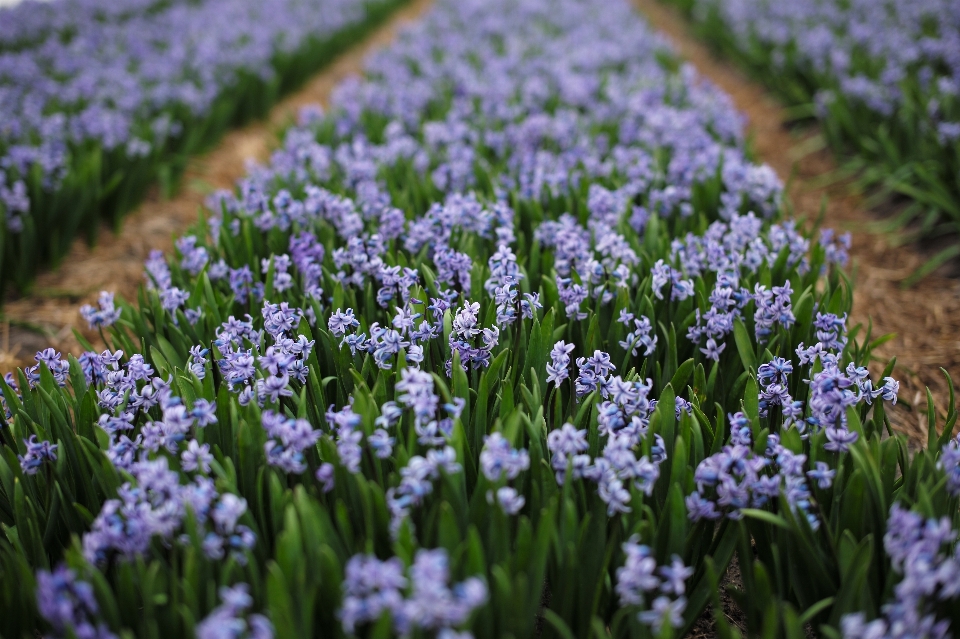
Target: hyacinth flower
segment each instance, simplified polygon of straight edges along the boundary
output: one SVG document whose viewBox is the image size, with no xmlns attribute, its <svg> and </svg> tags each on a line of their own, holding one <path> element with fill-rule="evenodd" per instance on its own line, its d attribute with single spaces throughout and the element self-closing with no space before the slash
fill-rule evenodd
<svg viewBox="0 0 960 639">
<path fill-rule="evenodd" d="M 26 448 L 26 454 L 18 456 L 20 464 L 21 470 L 28 475 L 36 474 L 45 463 L 51 463 L 56 461 L 57 457 L 56 450 L 58 446 L 48 441 L 38 442 L 35 434 L 23 441 Z"/>
<path fill-rule="evenodd" d="M 397 558 L 381 562 L 374 556 L 356 555 L 348 561 L 343 585 L 344 591 L 343 606 L 339 612 L 345 632 L 353 635 L 357 626 L 377 621 L 387 612 L 391 616 L 396 633 L 406 635 L 415 629 L 438 630 L 440 636 L 452 629 L 465 623 L 475 608 L 486 602 L 488 595 L 487 588 L 479 578 L 472 577 L 451 587 L 447 553 L 443 549 L 418 551 L 408 571 Z"/>
<path fill-rule="evenodd" d="M 912 636 L 945 637 L 950 635 L 953 618 L 951 614 L 943 615 L 944 604 L 953 606 L 960 592 L 957 587 L 957 572 L 960 568 L 960 549 L 957 532 L 947 518 L 925 520 L 920 514 L 902 508 L 896 504 L 891 507 L 888 523 L 888 531 L 883 539 L 883 546 L 894 572 L 901 578 L 894 589 L 892 600 L 884 604 L 882 617 L 867 620 L 862 612 L 845 615 L 840 623 L 844 639 L 863 639 L 867 637 L 890 638 Z"/>
<path fill-rule="evenodd" d="M 637 542 L 637 538 L 633 537 L 622 545 L 627 560 L 616 572 L 617 581 L 616 590 L 621 606 L 639 607 L 644 608 L 637 617 L 642 623 L 651 627 L 654 632 L 659 634 L 664 626 L 679 628 L 683 625 L 683 613 L 686 607 L 686 580 L 693 575 L 693 570 L 685 565 L 679 557 L 674 555 L 670 564 L 658 566 L 650 548 Z"/>
<path fill-rule="evenodd" d="M 83 318 L 88 324 L 90 328 L 104 328 L 112 326 L 120 317 L 121 313 L 121 309 L 116 309 L 114 303 L 114 294 L 103 290 L 98 297 L 98 308 L 89 305 L 85 305 L 80 308 L 80 313 Z"/>
<path fill-rule="evenodd" d="M 0 385 L 11 418 L 0 432 L 0 520 L 16 527 L 19 546 L 0 536 L 0 572 L 28 576 L 62 560 L 96 585 L 97 614 L 114 634 L 184 636 L 225 627 L 252 634 L 251 615 L 264 615 L 278 636 L 356 635 L 501 636 L 589 636 L 597 626 L 617 637 L 686 633 L 702 615 L 723 614 L 716 580 L 735 558 L 742 569 L 746 628 L 822 626 L 837 632 L 846 613 L 874 620 L 900 577 L 875 565 L 891 505 L 922 505 L 927 519 L 953 514 L 951 436 L 932 434 L 930 450 L 912 456 L 887 416 L 898 394 L 891 367 L 878 376 L 868 368 L 874 338 L 848 325 L 851 293 L 807 228 L 780 217 L 781 186 L 769 168 L 752 163 L 743 150 L 742 120 L 725 96 L 684 67 L 623 1 L 599 5 L 593 0 L 443 0 L 368 65 L 368 74 L 340 85 L 329 107 L 290 128 L 266 165 L 253 167 L 234 191 L 212 197 L 210 216 L 169 255 L 149 255 L 141 300 L 103 332 L 108 346 L 75 359 L 42 350 L 37 366 Z M 19 591 L 1 590 L 0 619 L 3 636 L 50 631 Z M 24 474 L 12 452 L 29 435 L 59 445 L 51 473 Z M 247 599 L 221 599 L 215 587 L 249 583 Z"/>
<path fill-rule="evenodd" d="M 267 618 L 259 614 L 245 614 L 253 604 L 253 600 L 249 593 L 249 586 L 241 583 L 234 586 L 221 588 L 219 593 L 222 603 L 197 625 L 196 632 L 198 639 L 216 639 L 222 637 L 229 637 L 239 639 L 273 639 L 275 630 Z"/>
<path fill-rule="evenodd" d="M 94 595 L 93 588 L 89 582 L 79 579 L 74 571 L 61 565 L 52 572 L 40 571 L 37 575 L 37 605 L 40 613 L 56 632 L 65 636 L 70 631 L 76 636 L 90 637 L 92 639 L 115 639 L 116 635 L 98 618 L 99 607 Z"/>
<path fill-rule="evenodd" d="M 485 437 L 484 447 L 479 456 L 479 460 L 483 474 L 488 481 L 496 485 L 502 482 L 516 479 L 521 472 L 527 470 L 530 464 L 529 453 L 525 450 L 512 448 L 507 440 L 498 432 Z M 517 515 L 525 504 L 525 499 L 513 486 L 500 486 L 495 490 L 488 490 L 486 498 L 489 503 L 497 503 L 507 515 Z"/>
</svg>

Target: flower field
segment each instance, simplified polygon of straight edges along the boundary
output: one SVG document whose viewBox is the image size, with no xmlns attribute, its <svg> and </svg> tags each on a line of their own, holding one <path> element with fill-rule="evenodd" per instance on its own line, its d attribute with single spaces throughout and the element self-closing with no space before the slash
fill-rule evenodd
<svg viewBox="0 0 960 639">
<path fill-rule="evenodd" d="M 328 108 L 305 109 L 265 166 L 253 165 L 234 190 L 213 194 L 207 214 L 166 253 L 151 253 L 137 300 L 105 292 L 79 312 L 103 342 L 76 356 L 50 348 L 0 383 L 5 417 L 0 442 L 0 637 L 97 637 L 236 637 L 683 637 L 710 627 L 710 637 L 946 637 L 958 621 L 960 454 L 953 394 L 940 423 L 930 394 L 928 439 L 917 451 L 891 427 L 889 412 L 899 398 L 893 360 L 878 368 L 874 353 L 886 339 L 851 321 L 850 236 L 790 218 L 776 172 L 756 162 L 730 97 L 700 78 L 625 0 L 436 0 L 427 14 L 367 62 L 365 76 L 340 83 Z M 72 10 L 0 38 L 12 52 L 76 28 Z M 127 13 L 86 0 L 75 11 L 115 25 L 180 8 L 180 2 L 129 4 Z M 286 22 L 284 5 L 261 28 Z M 729 623 L 731 599 L 742 622 Z"/>
<path fill-rule="evenodd" d="M 167 191 L 173 188 L 189 156 L 210 146 L 232 125 L 263 114 L 279 98 L 398 5 L 400 0 L 247 1 L 225 0 L 140 0 L 120 3 L 101 0 L 61 0 L 51 3 L 28 2 L 4 11 L 0 38 L 0 159 L 0 293 L 12 284 L 21 290 L 28 287 L 39 267 L 59 261 L 79 233 L 93 240 L 104 221 L 116 225 L 158 179 Z"/>
<path fill-rule="evenodd" d="M 888 225 L 892 230 L 908 229 L 924 239 L 955 235 L 960 227 L 960 5 L 954 0 L 924 0 L 913 2 L 807 0 L 785 3 L 766 0 L 668 0 L 695 19 L 698 34 L 747 67 L 794 106 L 797 119 L 816 117 L 828 144 L 842 156 L 856 156 L 850 164 L 865 182 L 913 200 Z M 960 243 L 955 241 L 934 258 L 933 266 L 960 255 Z"/>
</svg>

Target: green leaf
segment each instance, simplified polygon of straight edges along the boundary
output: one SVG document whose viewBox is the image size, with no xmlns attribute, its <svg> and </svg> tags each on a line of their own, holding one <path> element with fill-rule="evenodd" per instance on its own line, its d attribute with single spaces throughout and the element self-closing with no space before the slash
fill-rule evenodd
<svg viewBox="0 0 960 639">
<path fill-rule="evenodd" d="M 675 390 L 684 388 L 690 376 L 694 370 L 694 359 L 690 358 L 681 364 L 671 379 L 670 384 Z"/>
<path fill-rule="evenodd" d="M 751 422 L 752 431 L 755 438 L 759 433 L 760 422 L 759 409 L 759 394 L 757 384 L 753 376 L 750 376 L 746 382 L 743 395 L 743 407 L 744 413 Z"/>
<path fill-rule="evenodd" d="M 812 622 L 815 617 L 828 608 L 833 605 L 834 599 L 833 597 L 828 597 L 817 602 L 805 610 L 798 618 L 798 623 L 802 626 Z"/>
<path fill-rule="evenodd" d="M 755 373 L 757 368 L 755 351 L 753 341 L 741 319 L 736 318 L 734 324 L 734 336 L 740 358 L 745 370 Z"/>
<path fill-rule="evenodd" d="M 739 513 L 745 517 L 757 520 L 787 530 L 791 527 L 782 517 L 764 510 L 749 508 L 740 508 Z"/>
<path fill-rule="evenodd" d="M 576 639 L 574 634 L 564 620 L 555 612 L 549 608 L 545 608 L 542 613 L 545 621 L 564 639 Z"/>
</svg>

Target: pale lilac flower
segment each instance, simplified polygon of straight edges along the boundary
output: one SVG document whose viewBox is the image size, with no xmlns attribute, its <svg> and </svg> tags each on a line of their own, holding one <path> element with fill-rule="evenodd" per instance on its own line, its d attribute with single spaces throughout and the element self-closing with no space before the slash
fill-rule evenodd
<svg viewBox="0 0 960 639">
<path fill-rule="evenodd" d="M 529 455 L 525 449 L 513 449 L 501 433 L 496 432 L 485 437 L 484 447 L 480 454 L 480 463 L 483 473 L 487 479 L 494 482 L 504 478 L 511 480 L 517 477 L 521 471 L 528 469 L 530 464 Z"/>
<path fill-rule="evenodd" d="M 93 639 L 115 639 L 116 637 L 100 619 L 99 607 L 91 584 L 78 578 L 75 572 L 64 565 L 59 565 L 52 573 L 42 569 L 37 572 L 37 607 L 40 613 L 53 628 L 55 632 L 63 636 L 70 632 L 75 636 Z"/>
<path fill-rule="evenodd" d="M 205 474 L 210 472 L 210 465 L 213 460 L 213 456 L 210 452 L 210 448 L 208 444 L 200 444 L 195 440 L 190 440 L 187 445 L 187 449 L 181 453 L 181 466 L 183 470 L 190 472 L 198 470 Z"/>
<path fill-rule="evenodd" d="M 32 475 L 36 474 L 46 461 L 52 463 L 57 460 L 56 449 L 59 446 L 48 441 L 38 442 L 36 435 L 32 435 L 27 439 L 23 440 L 27 450 L 25 455 L 18 455 L 21 469 L 25 474 Z"/>
<path fill-rule="evenodd" d="M 554 346 L 550 354 L 551 360 L 547 365 L 547 383 L 561 384 L 570 374 L 570 354 L 575 349 L 575 344 L 566 344 L 563 340 L 559 340 Z"/>
<path fill-rule="evenodd" d="M 487 496 L 487 501 L 492 504 L 495 502 L 502 508 L 503 512 L 509 515 L 515 515 L 521 511 L 525 503 L 525 498 L 521 495 L 513 487 L 501 487 L 496 491 L 495 496 L 493 491 L 488 491 Z"/>
<path fill-rule="evenodd" d="M 120 317 L 122 311 L 114 306 L 114 294 L 103 290 L 99 295 L 98 300 L 98 308 L 89 305 L 85 305 L 80 308 L 80 314 L 87 322 L 90 328 L 111 327 Z"/>
</svg>

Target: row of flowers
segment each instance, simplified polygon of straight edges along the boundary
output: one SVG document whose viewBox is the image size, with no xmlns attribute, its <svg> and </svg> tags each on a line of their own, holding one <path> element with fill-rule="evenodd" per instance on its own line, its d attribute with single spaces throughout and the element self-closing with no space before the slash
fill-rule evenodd
<svg viewBox="0 0 960 639">
<path fill-rule="evenodd" d="M 781 184 L 771 170 L 748 160 L 739 117 L 724 94 L 696 77 L 622 0 L 440 0 L 426 16 L 368 64 L 366 77 L 341 84 L 328 113 L 307 109 L 266 166 L 254 167 L 236 190 L 211 197 L 209 216 L 168 255 L 152 254 L 136 305 L 105 295 L 80 311 L 109 346 L 74 358 L 49 350 L 2 385 L 7 424 L 0 431 L 0 631 L 3 635 L 265 637 L 355 636 L 488 637 L 683 636 L 705 615 L 729 631 L 719 595 L 722 574 L 736 560 L 743 585 L 733 592 L 751 634 L 815 632 L 829 637 L 942 636 L 955 620 L 960 445 L 950 437 L 957 415 L 951 403 L 943 435 L 914 455 L 890 428 L 886 408 L 897 400 L 897 381 L 868 371 L 877 337 L 846 322 L 853 295 L 842 271 L 849 239 L 823 229 L 815 239 L 780 213 Z"/>
<path fill-rule="evenodd" d="M 79 232 L 93 238 L 103 222 L 116 224 L 156 180 L 169 192 L 190 155 L 215 142 L 226 128 L 251 117 L 264 115 L 280 94 L 295 86 L 372 24 L 384 18 L 401 0 L 241 0 L 103 2 L 99 0 L 59 0 L 49 3 L 30 2 L 0 11 L 0 232 L 0 291 L 11 282 L 21 288 L 29 284 L 38 267 L 60 259 Z"/>
<path fill-rule="evenodd" d="M 960 22 L 960 4 L 955 0 L 920 0 L 909 2 L 862 0 L 806 0 L 788 3 L 765 0 L 667 0 L 691 15 L 700 35 L 749 68 L 789 101 L 797 119 L 817 117 L 827 143 L 844 158 L 856 157 L 849 164 L 867 184 L 913 199 L 913 203 L 889 227 L 900 230 L 912 223 L 908 231 L 926 238 L 954 234 L 960 229 Z M 947 248 L 938 260 L 957 255 L 957 245 Z"/>
</svg>

